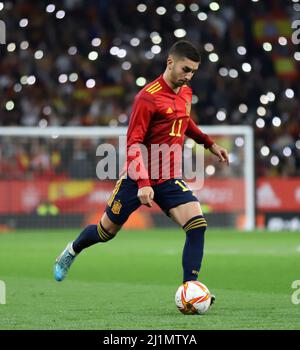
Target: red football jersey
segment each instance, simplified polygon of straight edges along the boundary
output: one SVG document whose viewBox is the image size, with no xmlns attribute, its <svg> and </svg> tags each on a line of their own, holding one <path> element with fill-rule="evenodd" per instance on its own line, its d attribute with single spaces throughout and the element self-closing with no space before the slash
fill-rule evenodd
<svg viewBox="0 0 300 350">
<path fill-rule="evenodd" d="M 192 138 L 199 144 L 203 144 L 205 148 L 209 148 L 214 142 L 209 136 L 201 132 L 194 122 L 190 117 L 191 104 L 192 100 L 192 89 L 186 85 L 182 86 L 177 94 L 169 87 L 161 75 L 155 80 L 147 85 L 136 95 L 133 106 L 127 134 L 127 157 L 126 168 L 130 177 L 137 181 L 139 188 L 146 186 L 151 186 L 175 177 L 180 177 L 181 171 L 181 164 L 182 150 L 185 136 Z M 143 151 L 143 147 L 148 154 L 148 158 Z M 174 151 L 168 153 L 168 148 Z M 164 153 L 170 155 L 164 158 Z M 158 148 L 162 151 L 157 153 Z"/>
</svg>

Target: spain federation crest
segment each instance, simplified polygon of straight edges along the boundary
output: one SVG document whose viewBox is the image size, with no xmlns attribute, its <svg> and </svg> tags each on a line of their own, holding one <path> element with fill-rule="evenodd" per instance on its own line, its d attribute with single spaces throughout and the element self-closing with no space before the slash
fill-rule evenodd
<svg viewBox="0 0 300 350">
<path fill-rule="evenodd" d="M 122 205 L 120 201 L 121 200 L 115 200 L 113 204 L 112 209 L 111 209 L 113 213 L 117 215 L 120 214 L 120 211 L 122 207 Z"/>
</svg>

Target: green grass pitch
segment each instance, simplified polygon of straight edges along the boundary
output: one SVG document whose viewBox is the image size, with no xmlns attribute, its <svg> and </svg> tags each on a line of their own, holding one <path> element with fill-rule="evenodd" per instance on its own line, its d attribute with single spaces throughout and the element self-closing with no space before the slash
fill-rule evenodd
<svg viewBox="0 0 300 350">
<path fill-rule="evenodd" d="M 217 230 L 209 229 L 206 235 L 205 253 L 200 278 L 217 297 L 216 304 L 204 315 L 183 315 L 176 309 L 174 299 L 176 289 L 180 285 L 182 276 L 181 255 L 184 239 L 184 233 L 175 229 L 154 229 L 145 231 L 121 231 L 117 238 L 105 244 L 98 244 L 84 251 L 75 261 L 66 280 L 62 282 L 54 281 L 52 273 L 54 260 L 68 242 L 76 237 L 78 233 L 69 230 L 19 231 L 0 235 L 0 279 L 6 283 L 6 304 L 0 304 L 0 329 L 44 329 L 64 329 L 135 330 L 139 329 L 150 330 L 255 329 L 300 329 L 300 304 L 293 304 L 291 297 L 295 291 L 292 287 L 293 280 L 300 280 L 300 233 L 241 232 L 228 230 Z"/>
</svg>

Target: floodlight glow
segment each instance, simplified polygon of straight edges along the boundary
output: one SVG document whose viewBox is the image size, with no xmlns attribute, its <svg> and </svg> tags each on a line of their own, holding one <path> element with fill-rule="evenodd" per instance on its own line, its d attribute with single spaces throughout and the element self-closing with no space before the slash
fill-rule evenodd
<svg viewBox="0 0 300 350">
<path fill-rule="evenodd" d="M 159 15 L 164 15 L 166 12 L 166 8 L 162 6 L 161 6 L 156 9 L 156 13 Z"/>
<path fill-rule="evenodd" d="M 147 6 L 144 4 L 142 3 L 137 6 L 137 11 L 141 13 L 145 12 L 147 10 Z"/>
<path fill-rule="evenodd" d="M 138 77 L 136 80 L 136 85 L 141 87 L 145 85 L 146 83 L 146 79 L 143 77 Z"/>
<path fill-rule="evenodd" d="M 204 12 L 199 12 L 197 16 L 200 21 L 204 21 L 207 20 L 208 17 L 206 13 Z"/>
<path fill-rule="evenodd" d="M 174 32 L 174 36 L 178 38 L 182 38 L 182 37 L 186 36 L 186 31 L 184 29 L 180 28 L 178 30 L 177 28 Z"/>
<path fill-rule="evenodd" d="M 95 85 L 96 83 L 94 79 L 88 79 L 86 82 L 86 86 L 87 88 L 91 88 L 95 87 Z"/>
</svg>

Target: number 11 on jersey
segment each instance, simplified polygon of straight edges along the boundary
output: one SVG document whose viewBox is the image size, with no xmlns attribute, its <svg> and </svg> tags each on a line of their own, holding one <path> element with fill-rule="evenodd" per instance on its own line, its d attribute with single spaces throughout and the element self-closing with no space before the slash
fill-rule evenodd
<svg viewBox="0 0 300 350">
<path fill-rule="evenodd" d="M 180 137 L 181 135 L 181 131 L 182 123 L 182 119 L 177 120 L 177 119 L 173 121 L 171 132 L 170 131 L 169 136 L 175 136 Z M 175 133 L 175 130 L 176 126 L 178 120 L 178 126 L 177 133 Z"/>
</svg>

